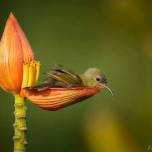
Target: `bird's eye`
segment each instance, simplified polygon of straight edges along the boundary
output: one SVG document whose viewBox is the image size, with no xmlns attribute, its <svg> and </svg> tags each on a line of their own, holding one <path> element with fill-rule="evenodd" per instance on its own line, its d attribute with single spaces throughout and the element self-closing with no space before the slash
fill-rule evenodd
<svg viewBox="0 0 152 152">
<path fill-rule="evenodd" d="M 97 76 L 96 81 L 100 82 L 101 80 L 102 79 L 98 77 Z"/>
</svg>

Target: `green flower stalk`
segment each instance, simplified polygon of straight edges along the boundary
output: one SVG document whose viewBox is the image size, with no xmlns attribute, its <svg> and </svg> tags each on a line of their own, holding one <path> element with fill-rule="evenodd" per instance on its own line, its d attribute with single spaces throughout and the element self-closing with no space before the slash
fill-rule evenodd
<svg viewBox="0 0 152 152">
<path fill-rule="evenodd" d="M 24 102 L 24 98 L 19 95 L 14 95 L 15 97 L 15 105 L 14 103 L 15 110 L 14 114 L 15 116 L 15 122 L 13 126 L 14 126 L 14 138 L 13 136 L 14 144 L 14 151 L 25 151 L 25 146 L 27 143 L 25 134 L 27 130 L 26 121 L 26 111 L 27 109 Z"/>
</svg>

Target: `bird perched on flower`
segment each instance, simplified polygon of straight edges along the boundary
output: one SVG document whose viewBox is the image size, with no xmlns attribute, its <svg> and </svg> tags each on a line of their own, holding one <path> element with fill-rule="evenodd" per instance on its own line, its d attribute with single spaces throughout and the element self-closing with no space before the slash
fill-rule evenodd
<svg viewBox="0 0 152 152">
<path fill-rule="evenodd" d="M 106 78 L 101 72 L 98 68 L 91 68 L 87 69 L 84 73 L 79 75 L 75 73 L 70 70 L 64 68 L 63 66 L 59 65 L 55 65 L 52 70 L 47 73 L 47 78 L 45 82 L 39 85 L 32 86 L 28 87 L 25 88 L 25 92 L 24 92 L 27 98 L 29 98 L 29 99 L 40 107 L 47 110 L 56 110 L 64 107 L 68 105 L 73 104 L 94 95 L 98 92 L 103 88 L 107 88 L 111 93 L 112 94 L 111 90 L 108 88 L 107 84 L 107 80 Z M 44 100 L 45 96 L 47 98 Z"/>
<path fill-rule="evenodd" d="M 33 90 L 35 89 L 39 91 L 48 89 L 49 87 L 60 88 L 64 88 L 81 87 L 87 87 L 100 86 L 98 87 L 105 85 L 105 86 L 107 85 L 107 81 L 106 77 L 102 74 L 100 70 L 96 68 L 91 68 L 87 69 L 84 73 L 79 75 L 75 73 L 70 70 L 66 69 L 61 65 L 58 65 L 58 64 L 54 66 L 52 70 L 47 73 L 47 80 L 42 84 L 34 86 L 28 87 L 26 89 Z"/>
</svg>

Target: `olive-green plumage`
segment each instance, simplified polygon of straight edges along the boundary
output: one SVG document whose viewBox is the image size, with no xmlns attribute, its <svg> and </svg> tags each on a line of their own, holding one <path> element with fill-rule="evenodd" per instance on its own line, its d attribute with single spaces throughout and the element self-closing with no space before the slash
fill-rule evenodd
<svg viewBox="0 0 152 152">
<path fill-rule="evenodd" d="M 48 77 L 46 82 L 53 86 L 60 87 L 66 87 L 71 88 L 69 87 L 74 87 L 89 86 L 87 87 L 95 86 L 108 83 L 105 77 L 98 68 L 91 68 L 87 69 L 84 73 L 79 75 L 77 74 L 76 74 L 70 70 L 66 69 L 61 66 L 57 65 L 49 72 L 48 73 Z"/>
<path fill-rule="evenodd" d="M 90 68 L 88 69 L 82 74 L 80 76 L 83 82 L 84 86 L 90 86 L 88 87 L 95 86 L 103 84 L 106 85 L 107 83 L 107 79 L 105 77 L 98 68 Z"/>
</svg>

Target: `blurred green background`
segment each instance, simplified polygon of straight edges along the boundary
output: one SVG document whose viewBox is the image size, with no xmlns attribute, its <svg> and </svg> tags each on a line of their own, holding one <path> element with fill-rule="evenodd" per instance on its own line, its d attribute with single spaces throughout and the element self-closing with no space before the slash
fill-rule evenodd
<svg viewBox="0 0 152 152">
<path fill-rule="evenodd" d="M 89 67 L 99 67 L 106 75 L 110 86 L 114 93 L 114 97 L 111 97 L 107 91 L 105 91 L 85 101 L 55 112 L 49 112 L 40 109 L 28 101 L 26 103 L 28 107 L 27 121 L 28 125 L 28 132 L 27 136 L 28 142 L 27 152 L 72 152 L 143 152 L 152 151 L 152 71 L 152 1 L 132 0 L 47 0 L 39 1 L 15 0 L 11 1 L 5 0 L 1 0 L 0 5 L 0 34 L 1 36 L 5 23 L 10 11 L 14 13 L 27 36 L 37 57 L 41 62 L 41 75 L 40 82 L 44 79 L 43 73 L 49 70 L 55 63 L 59 63 L 80 74 Z M 0 90 L 0 152 L 11 152 L 13 148 L 12 135 L 13 137 L 13 128 L 12 126 L 14 119 L 13 111 L 14 109 L 12 96 Z"/>
</svg>

